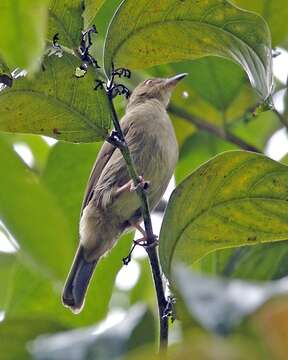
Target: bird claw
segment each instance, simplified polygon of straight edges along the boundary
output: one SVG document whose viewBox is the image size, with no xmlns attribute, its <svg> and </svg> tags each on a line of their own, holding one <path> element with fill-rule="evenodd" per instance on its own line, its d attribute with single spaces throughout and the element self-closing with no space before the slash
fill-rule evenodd
<svg viewBox="0 0 288 360">
<path fill-rule="evenodd" d="M 140 246 L 144 247 L 145 248 L 150 248 L 155 247 L 159 245 L 158 236 L 154 235 L 153 236 L 153 241 L 151 243 L 147 241 L 147 237 L 143 237 L 143 238 L 136 240 L 133 241 L 134 244 Z"/>
<path fill-rule="evenodd" d="M 153 236 L 153 242 L 149 243 L 147 242 L 147 238 L 145 237 L 141 238 L 137 240 L 133 240 L 133 244 L 129 253 L 126 257 L 122 258 L 122 260 L 123 264 L 127 266 L 130 262 L 131 260 L 132 254 L 134 250 L 137 245 L 140 246 L 144 247 L 145 249 L 155 247 L 159 245 L 158 236 L 154 235 Z"/>
<path fill-rule="evenodd" d="M 143 190 L 147 191 L 150 185 L 150 182 L 149 181 L 145 181 L 143 176 L 139 176 L 139 181 L 137 185 L 135 185 L 132 183 L 130 187 L 130 192 L 136 191 L 140 186 Z"/>
</svg>

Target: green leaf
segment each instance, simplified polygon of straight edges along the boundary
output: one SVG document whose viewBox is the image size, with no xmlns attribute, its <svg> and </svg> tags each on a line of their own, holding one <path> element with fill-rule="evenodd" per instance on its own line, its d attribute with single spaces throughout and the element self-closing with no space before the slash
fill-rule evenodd
<svg viewBox="0 0 288 360">
<path fill-rule="evenodd" d="M 33 340 L 37 335 L 52 333 L 56 331 L 63 331 L 68 329 L 58 322 L 46 317 L 37 317 L 33 316 L 35 317 L 17 318 L 2 322 L 0 325 L 0 334 L 1 340 L 0 344 L 1 358 L 3 360 L 26 360 L 31 359 L 27 346 L 29 342 Z"/>
<path fill-rule="evenodd" d="M 242 151 L 230 151 L 222 154 L 204 164 L 193 173 L 175 189 L 170 199 L 164 218 L 160 234 L 160 245 L 159 249 L 161 265 L 165 273 L 169 278 L 172 263 L 181 261 L 189 266 L 210 252 L 220 249 L 288 239 L 288 221 L 287 217 L 288 203 L 287 199 L 288 183 L 288 172 L 287 167 L 261 155 Z"/>
<path fill-rule="evenodd" d="M 138 1 L 126 0 L 121 4 L 110 25 L 106 39 L 105 52 L 105 70 L 109 74 L 112 61 L 118 66 L 123 66 L 132 69 L 138 69 L 150 67 L 159 64 L 197 58 L 209 55 L 215 55 L 225 57 L 240 64 L 246 72 L 252 84 L 264 99 L 271 93 L 272 83 L 270 40 L 269 28 L 263 19 L 256 14 L 243 11 L 226 1 L 220 0 L 208 0 L 204 2 L 191 2 L 175 0 L 167 0 L 160 3 L 143 0 Z"/>
<path fill-rule="evenodd" d="M 287 295 L 288 285 L 288 278 L 286 277 L 280 280 L 264 284 L 250 283 L 238 280 L 227 281 L 220 278 L 210 278 L 199 274 L 193 273 L 183 266 L 177 265 L 173 271 L 176 287 L 191 317 L 197 320 L 203 327 L 207 329 L 223 335 L 229 333 L 234 327 L 238 326 L 243 319 L 256 311 L 272 298 Z"/>
<path fill-rule="evenodd" d="M 49 13 L 48 32 L 47 37 L 51 42 L 55 34 L 59 34 L 59 41 L 61 45 L 71 49 L 76 49 L 80 45 L 81 33 L 83 29 L 83 20 L 81 16 L 83 9 L 83 0 L 50 0 L 49 7 Z"/>
<path fill-rule="evenodd" d="M 279 279 L 288 273 L 288 266 L 287 262 L 288 252 L 288 248 L 286 242 L 280 242 L 282 241 L 268 244 L 260 244 L 252 246 L 245 246 L 234 249 L 225 249 L 214 252 L 205 256 L 200 262 L 195 264 L 194 268 L 214 275 L 217 274 L 229 278 L 238 278 L 238 279 L 263 281 Z"/>
<path fill-rule="evenodd" d="M 94 359 L 109 360 L 122 358 L 123 355 L 129 351 L 138 347 L 154 342 L 155 333 L 154 316 L 144 305 L 136 304 L 129 311 L 123 320 L 119 323 L 111 327 L 105 331 L 97 334 L 98 329 L 97 325 L 91 328 L 84 328 L 68 332 L 64 332 L 50 336 L 42 336 L 36 339 L 31 345 L 31 351 L 33 358 L 41 360 L 48 359 L 50 360 L 62 358 L 74 358 L 77 353 L 77 360 Z"/>
<path fill-rule="evenodd" d="M 229 128 L 231 132 L 238 136 L 242 139 L 252 144 L 261 150 L 264 151 L 267 142 L 274 132 L 282 126 L 278 118 L 273 111 L 267 111 L 263 112 L 255 118 L 253 116 L 250 120 L 242 119 L 240 121 L 232 123 Z"/>
<path fill-rule="evenodd" d="M 28 70 L 32 72 L 38 69 L 45 44 L 45 37 L 47 21 L 47 0 L 42 1 L 32 0 L 19 0 L 15 1 L 7 0 L 1 0 L 0 11 L 0 54 L 8 65 L 11 70 L 17 67 Z"/>
<path fill-rule="evenodd" d="M 214 156 L 225 151 L 237 149 L 236 145 L 224 140 L 218 138 L 214 135 L 203 131 L 199 131 L 188 137 L 180 149 L 179 161 L 178 161 L 175 173 L 176 179 L 176 183 L 178 184 L 188 175 L 200 165 Z M 228 130 L 241 139 L 256 147 L 260 150 L 264 151 L 266 145 L 268 140 L 271 136 L 281 125 L 276 115 L 271 111 L 262 113 L 258 116 L 248 121 L 244 119 L 235 122 L 228 127 Z M 174 123 L 177 131 L 177 126 L 180 119 L 176 119 Z"/>
<path fill-rule="evenodd" d="M 44 271 L 44 267 L 34 265 L 21 249 L 17 254 L 14 254 L 15 262 L 14 260 L 13 273 L 9 280 L 9 296 L 3 309 L 5 312 L 5 320 L 34 317 L 43 317 L 58 321 L 67 326 L 75 326 L 75 319 L 79 325 L 86 323 L 80 318 L 76 318 L 63 307 L 60 300 L 61 296 L 60 292 L 61 288 L 60 284 L 51 277 Z M 8 270 L 8 267 L 2 267 L 0 275 L 3 277 Z"/>
<path fill-rule="evenodd" d="M 149 263 L 147 259 L 144 259 L 138 263 L 141 267 L 141 271 L 139 279 L 136 284 L 130 292 L 130 304 L 134 304 L 140 302 L 144 302 L 154 308 L 155 305 L 154 300 L 155 302 L 154 297 L 155 291 L 153 285 L 153 283 L 151 277 L 151 268 Z"/>
<path fill-rule="evenodd" d="M 231 144 L 228 142 L 218 138 L 211 134 L 204 132 L 197 132 L 187 139 L 183 145 L 180 152 L 179 160 L 176 167 L 175 174 L 176 184 L 180 183 L 194 170 L 199 166 L 217 154 L 225 151 L 237 149 L 235 145 Z"/>
<path fill-rule="evenodd" d="M 267 22 L 271 31 L 272 39 L 273 46 L 280 45 L 283 41 L 287 40 L 288 26 L 287 20 L 288 14 L 288 9 L 286 0 L 234 0 L 233 2 L 237 5 L 244 9 L 255 12 L 263 16 Z"/>
<path fill-rule="evenodd" d="M 78 231 L 80 211 L 86 185 L 94 162 L 96 158 L 101 145 L 101 143 L 93 144 L 76 144 L 59 142 L 51 149 L 42 178 L 42 179 L 48 188 L 55 196 L 59 205 L 65 213 L 70 223 L 71 229 L 73 229 L 74 240 L 78 241 Z"/>
<path fill-rule="evenodd" d="M 77 58 L 67 54 L 60 58 L 51 55 L 44 63 L 44 68 L 35 77 L 32 81 L 27 78 L 23 78 L 16 81 L 12 89 L 6 90 L 0 92 L 0 131 L 40 134 L 72 142 L 90 142 L 102 139 L 107 135 L 110 126 L 111 114 L 106 93 L 102 90 L 94 91 L 95 82 L 92 72 L 88 72 L 84 78 L 78 79 L 74 76 L 75 69 L 79 64 Z"/>
<path fill-rule="evenodd" d="M 84 1 L 85 9 L 83 13 L 84 25 L 84 27 L 85 29 L 92 25 L 93 23 L 93 21 L 96 15 L 101 8 L 102 6 L 105 2 L 105 0 L 86 0 Z"/>
<path fill-rule="evenodd" d="M 0 279 L 1 289 L 0 308 L 0 312 L 4 311 L 7 307 L 9 303 L 11 295 L 11 286 L 15 268 L 16 262 L 16 258 L 15 254 L 12 254 L 0 252 Z M 1 227 L 0 229 L 0 236 L 1 234 Z"/>
<path fill-rule="evenodd" d="M 5 141 L 10 143 L 13 145 L 23 145 L 28 147 L 31 151 L 33 155 L 34 161 L 32 167 L 36 172 L 41 173 L 44 167 L 50 150 L 50 146 L 47 143 L 42 137 L 37 135 L 21 134 L 1 133 L 0 135 Z"/>
<path fill-rule="evenodd" d="M 63 277 L 67 270 L 67 266 L 66 262 L 71 256 L 71 234 L 68 223 L 62 211 L 57 205 L 55 200 L 39 180 L 39 178 L 26 166 L 12 149 L 10 145 L 0 138 L 0 167 L 6 170 L 1 172 L 0 200 L 0 217 L 20 245 L 20 248 L 27 253 L 40 268 L 44 271 L 58 279 Z M 63 261 L 58 261 L 60 257 Z"/>
<path fill-rule="evenodd" d="M 132 238 L 127 236 L 119 241 L 110 253 L 108 258 L 101 260 L 96 270 L 88 290 L 85 306 L 80 316 L 76 316 L 61 304 L 61 294 L 64 282 L 50 276 L 41 265 L 35 266 L 30 257 L 21 250 L 14 257 L 14 262 L 11 255 L 3 255 L 1 258 L 0 274 L 1 284 L 1 302 L 0 311 L 5 310 L 5 318 L 9 320 L 17 318 L 38 316 L 56 320 L 62 324 L 71 328 L 89 325 L 101 320 L 105 317 L 109 309 L 109 301 L 113 291 L 115 279 L 119 270 L 122 265 L 121 258 L 127 255 Z M 73 259 L 73 258 L 63 259 L 66 266 L 66 276 Z M 55 257 L 54 252 L 50 255 Z"/>
</svg>

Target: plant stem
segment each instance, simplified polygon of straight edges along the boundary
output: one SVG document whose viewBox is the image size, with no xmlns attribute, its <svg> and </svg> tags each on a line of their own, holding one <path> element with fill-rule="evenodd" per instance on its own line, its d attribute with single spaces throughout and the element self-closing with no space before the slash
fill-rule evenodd
<svg viewBox="0 0 288 360">
<path fill-rule="evenodd" d="M 261 153 L 261 150 L 241 139 L 235 135 L 230 132 L 205 121 L 194 116 L 190 114 L 181 108 L 174 105 L 170 105 L 169 108 L 170 113 L 171 113 L 182 118 L 196 126 L 199 129 L 213 134 L 221 139 L 229 141 L 244 150 Z"/>
<path fill-rule="evenodd" d="M 156 246 L 154 245 L 155 241 L 155 237 L 153 231 L 149 207 L 148 201 L 145 190 L 142 186 L 136 186 L 140 183 L 140 179 L 135 167 L 130 151 L 123 134 L 113 102 L 112 97 L 108 95 L 109 100 L 112 113 L 113 124 L 116 132 L 123 145 L 118 147 L 119 148 L 126 163 L 129 175 L 133 181 L 138 196 L 140 200 L 142 213 L 147 239 L 147 245 L 145 248 L 148 255 L 152 272 L 157 298 L 159 315 L 160 331 L 160 348 L 164 350 L 167 349 L 168 341 L 168 318 L 163 316 L 167 303 L 165 296 L 161 274 L 160 266 Z"/>
</svg>

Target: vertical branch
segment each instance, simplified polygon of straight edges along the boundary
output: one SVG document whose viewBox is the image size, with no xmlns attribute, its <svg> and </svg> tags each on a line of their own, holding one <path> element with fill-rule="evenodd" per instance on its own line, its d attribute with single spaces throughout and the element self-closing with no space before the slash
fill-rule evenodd
<svg viewBox="0 0 288 360">
<path fill-rule="evenodd" d="M 152 271 L 157 298 L 159 314 L 160 330 L 160 349 L 167 349 L 168 341 L 168 318 L 165 313 L 167 302 L 165 296 L 156 246 L 155 238 L 153 231 L 148 201 L 144 186 L 138 186 L 141 182 L 140 178 L 137 172 L 122 130 L 119 121 L 113 102 L 113 97 L 117 95 L 122 95 L 129 96 L 129 91 L 123 84 L 114 84 L 115 76 L 130 78 L 131 74 L 130 70 L 123 68 L 115 69 L 112 62 L 112 72 L 111 77 L 107 83 L 101 80 L 96 80 L 95 91 L 99 88 L 105 89 L 107 94 L 112 115 L 113 124 L 115 129 L 107 140 L 119 149 L 126 163 L 129 175 L 133 182 L 141 204 L 141 210 L 144 222 L 145 230 L 147 237 L 147 242 L 144 247 L 148 255 Z M 97 70 L 99 67 L 97 61 L 88 51 L 92 45 L 91 33 L 98 33 L 94 25 L 82 33 L 81 43 L 78 52 L 82 63 L 79 68 L 84 72 L 78 76 L 83 76 L 87 73 L 88 66 L 92 66 Z M 55 38 L 58 42 L 58 37 Z"/>
<path fill-rule="evenodd" d="M 112 113 L 113 124 L 119 141 L 116 145 L 119 148 L 126 163 L 129 175 L 132 179 L 141 203 L 141 208 L 145 229 L 147 236 L 147 245 L 145 248 L 148 255 L 152 272 L 157 298 L 160 327 L 160 349 L 167 349 L 168 341 L 168 316 L 163 316 L 167 305 L 163 285 L 161 273 L 158 256 L 155 244 L 155 238 L 153 231 L 150 213 L 149 206 L 145 190 L 142 186 L 137 186 L 140 182 L 139 174 L 138 175 L 132 158 L 118 119 L 113 102 L 112 95 L 108 93 L 108 96 Z"/>
</svg>

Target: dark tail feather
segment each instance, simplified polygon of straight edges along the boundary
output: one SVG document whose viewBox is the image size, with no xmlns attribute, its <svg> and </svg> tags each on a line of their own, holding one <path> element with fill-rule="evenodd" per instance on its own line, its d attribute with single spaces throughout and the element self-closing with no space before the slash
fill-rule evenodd
<svg viewBox="0 0 288 360">
<path fill-rule="evenodd" d="M 83 246 L 80 245 L 75 256 L 71 269 L 65 284 L 63 292 L 62 297 L 63 304 L 71 309 L 74 313 L 78 313 L 81 311 L 85 297 L 86 292 L 91 278 L 94 270 L 97 263 L 97 260 L 88 263 L 85 259 Z"/>
</svg>

